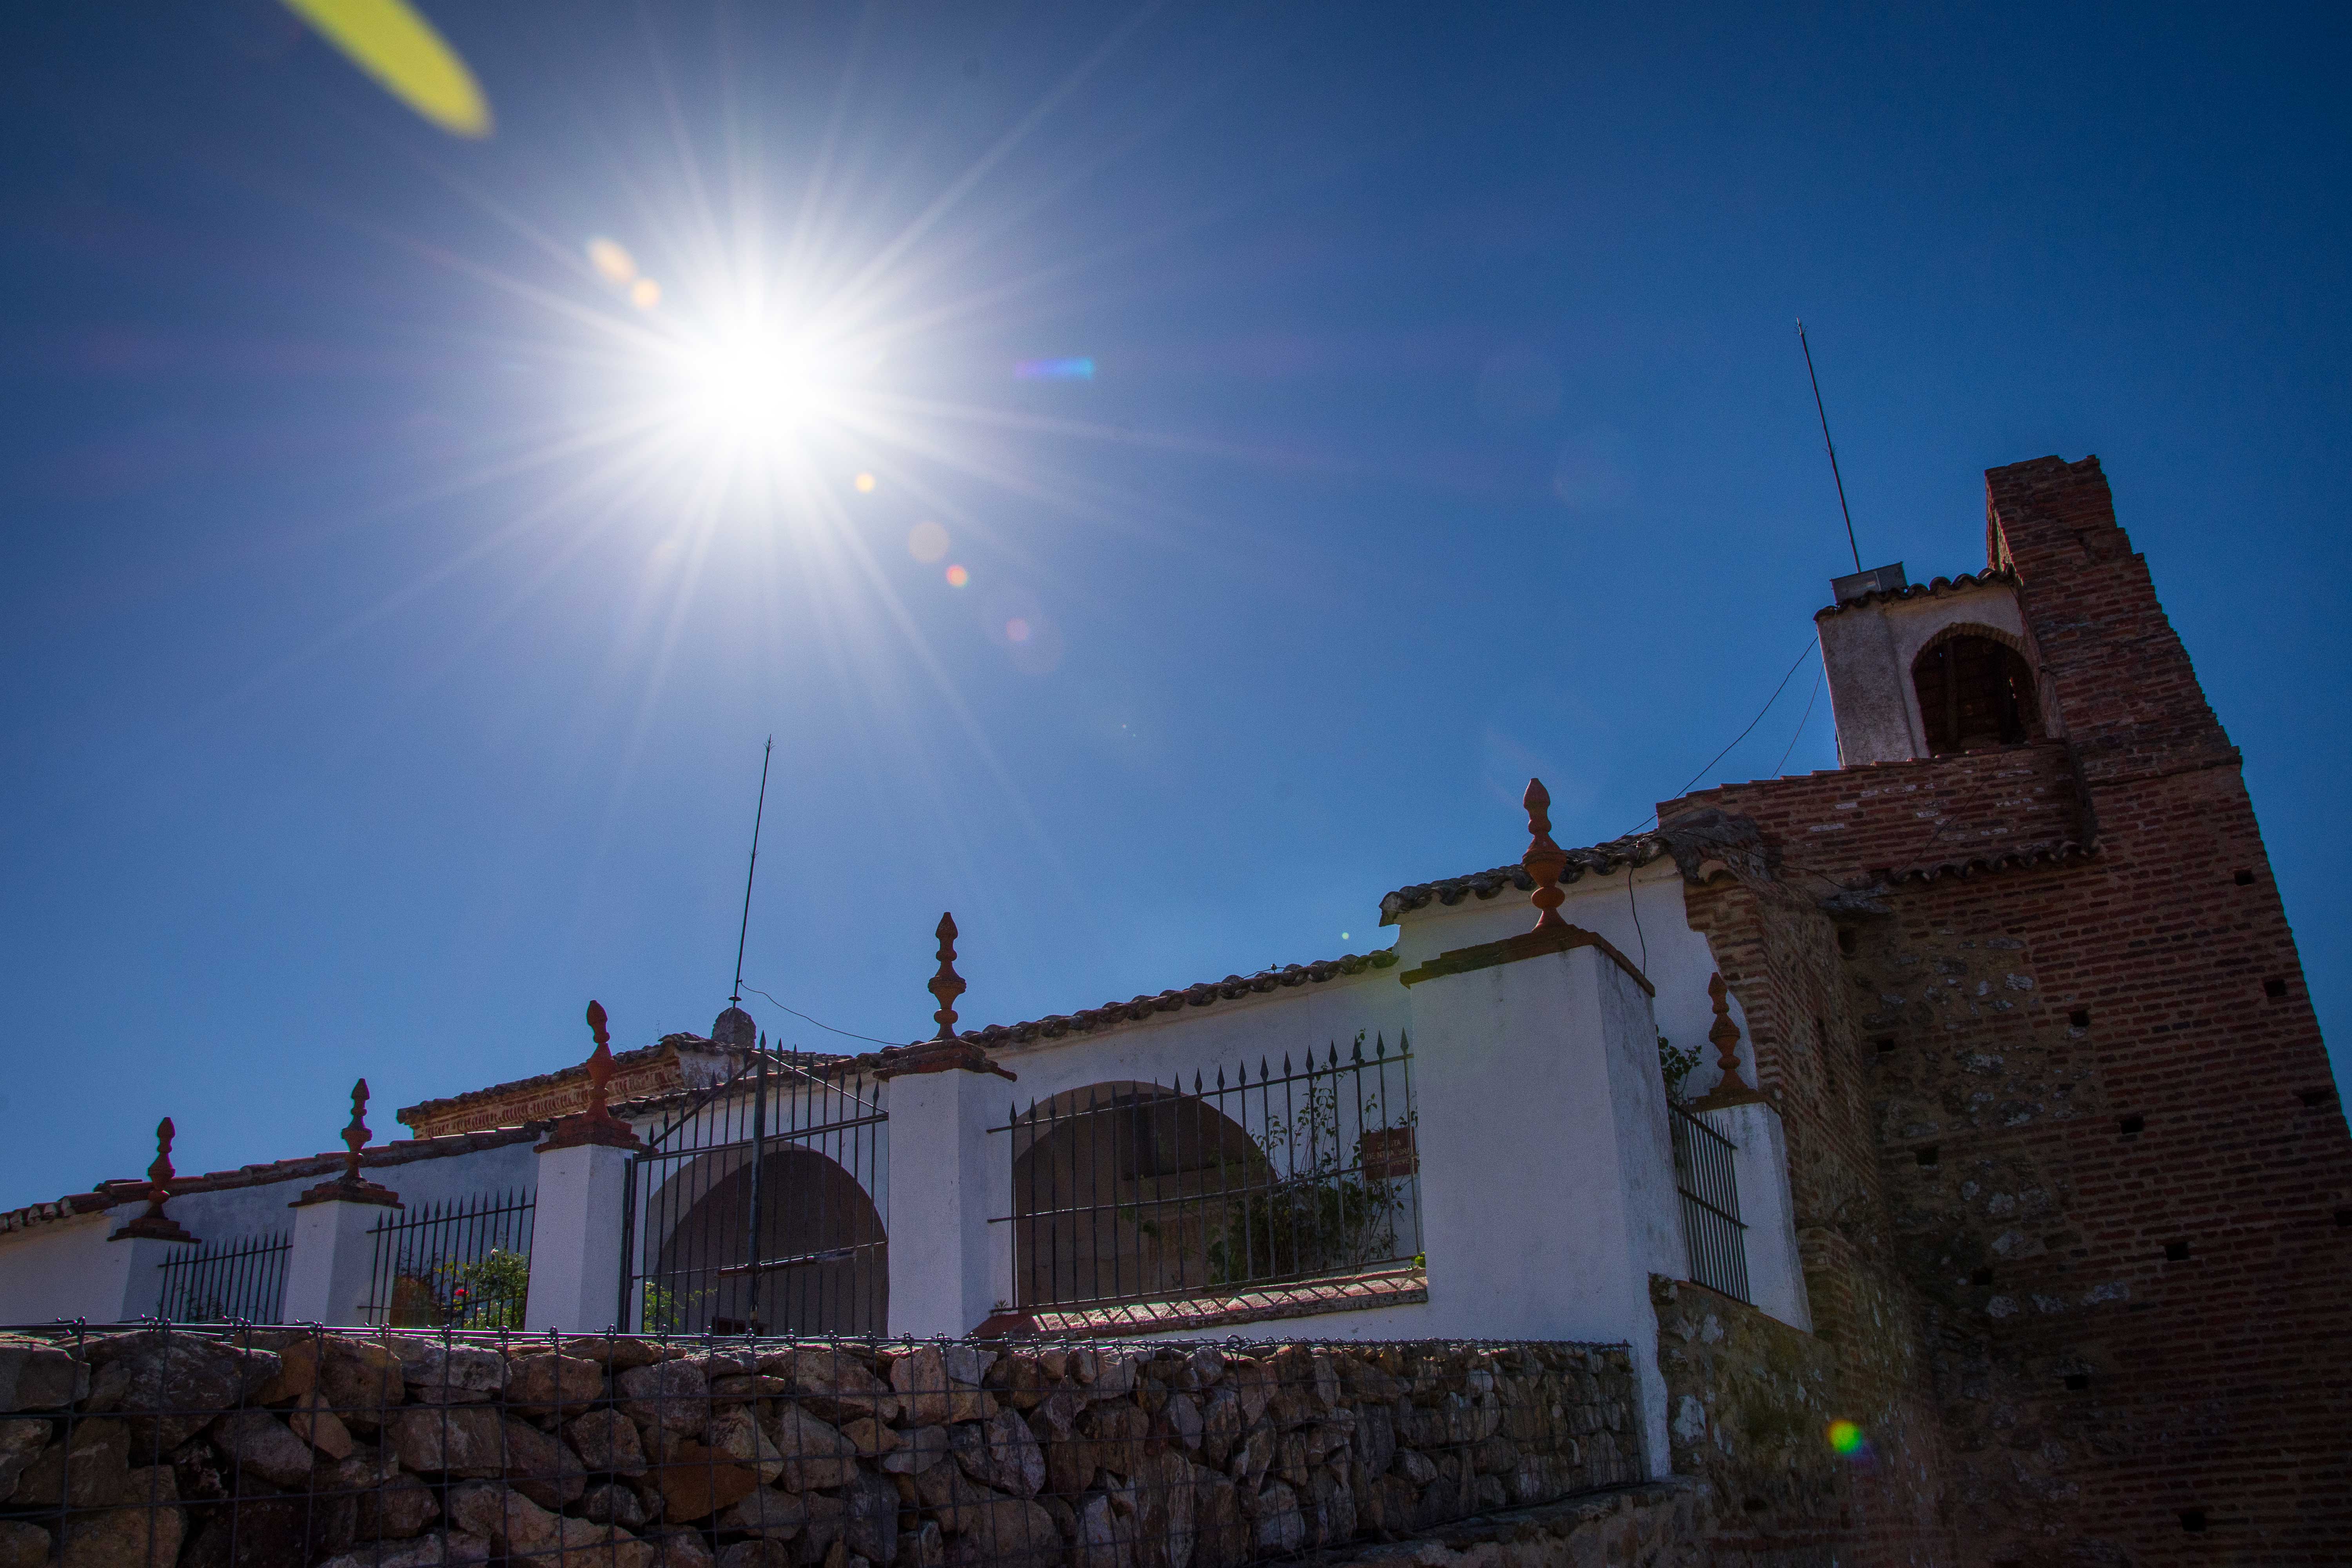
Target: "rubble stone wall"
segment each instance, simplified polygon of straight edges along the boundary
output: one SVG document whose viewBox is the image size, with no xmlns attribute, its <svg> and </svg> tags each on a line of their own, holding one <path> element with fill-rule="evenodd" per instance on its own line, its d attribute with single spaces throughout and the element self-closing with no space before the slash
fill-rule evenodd
<svg viewBox="0 0 2352 1568">
<path fill-rule="evenodd" d="M 617 1568 L 1234 1568 L 1254 1560 L 1398 1539 L 1465 1518 L 1636 1481 L 1641 1471 L 1633 1373 L 1626 1348 L 1570 1344 L 1120 1345 L 728 1342 L 148 1328 L 0 1335 L 0 1565 L 397 1568 L 546 1559 Z"/>
<path fill-rule="evenodd" d="M 1826 1437 L 1831 1421 L 1849 1415 L 1840 1391 L 1838 1357 L 1831 1345 L 1705 1287 L 1653 1277 L 1652 1296 L 1660 1324 L 1660 1363 L 1667 1385 L 1673 1470 L 1691 1484 L 1683 1536 L 1705 1535 L 1708 1563 L 1722 1568 L 1824 1568 L 1853 1556 L 1853 1521 L 1848 1467 L 1861 1460 L 1839 1458 Z"/>
</svg>

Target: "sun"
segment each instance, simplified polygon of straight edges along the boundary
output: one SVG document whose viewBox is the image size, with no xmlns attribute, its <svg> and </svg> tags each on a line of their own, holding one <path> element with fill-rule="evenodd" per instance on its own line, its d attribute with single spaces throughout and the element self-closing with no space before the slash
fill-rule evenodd
<svg viewBox="0 0 2352 1568">
<path fill-rule="evenodd" d="M 828 384 L 820 360 L 782 334 L 744 330 L 682 344 L 677 352 L 678 416 L 684 422 L 740 445 L 789 440 L 805 424 L 828 413 Z"/>
</svg>

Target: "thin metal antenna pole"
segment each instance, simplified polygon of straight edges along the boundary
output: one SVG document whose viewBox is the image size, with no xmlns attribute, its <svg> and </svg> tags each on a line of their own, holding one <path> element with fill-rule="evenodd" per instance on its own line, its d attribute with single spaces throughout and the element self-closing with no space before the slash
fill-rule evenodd
<svg viewBox="0 0 2352 1568">
<path fill-rule="evenodd" d="M 1830 432 L 1806 334 L 1800 318 L 1797 322 L 1797 331 L 1804 355 L 1821 423 L 1844 521 L 1856 574 L 1862 571 L 1858 548 Z"/>
<path fill-rule="evenodd" d="M 739 928 L 739 948 L 730 1006 L 740 1005 L 741 991 L 740 976 L 748 931 L 748 921 L 764 805 L 764 795 L 772 748 L 772 735 L 763 748 L 762 770 L 755 815 L 755 824 L 747 874 L 746 890 L 741 922 Z"/>
</svg>

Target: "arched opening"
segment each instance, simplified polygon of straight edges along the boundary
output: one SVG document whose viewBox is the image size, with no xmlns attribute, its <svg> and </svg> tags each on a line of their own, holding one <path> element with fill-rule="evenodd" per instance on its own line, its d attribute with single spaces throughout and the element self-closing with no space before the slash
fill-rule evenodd
<svg viewBox="0 0 2352 1568">
<path fill-rule="evenodd" d="M 2018 650 L 1993 637 L 1972 632 L 1952 632 L 1930 643 L 1915 659 L 1912 674 L 1928 749 L 1935 755 L 2014 743 L 2042 737 L 2042 730 L 2032 670 Z"/>
<path fill-rule="evenodd" d="M 1066 1092 L 1033 1107 L 1016 1124 L 1013 1170 L 1016 1304 L 1024 1307 L 1174 1297 L 1212 1290 L 1273 1271 L 1251 1256 L 1245 1212 L 1253 1197 L 1278 1185 L 1270 1162 L 1245 1129 L 1202 1099 L 1149 1084 L 1110 1083 Z"/>
<path fill-rule="evenodd" d="M 887 1330 L 888 1286 L 887 1236 L 873 1201 L 850 1173 L 827 1156 L 803 1146 L 772 1147 L 760 1163 L 757 1246 L 751 1239 L 751 1164 L 747 1158 L 716 1179 L 664 1238 L 646 1283 L 643 1321 L 647 1330 L 730 1332 L 880 1334 Z M 696 1180 L 689 1169 L 672 1180 Z"/>
</svg>

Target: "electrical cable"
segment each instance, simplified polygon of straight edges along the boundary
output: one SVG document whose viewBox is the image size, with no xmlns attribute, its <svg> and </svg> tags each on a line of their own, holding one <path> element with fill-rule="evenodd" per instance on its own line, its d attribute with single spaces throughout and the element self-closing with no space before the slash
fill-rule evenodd
<svg viewBox="0 0 2352 1568">
<path fill-rule="evenodd" d="M 1646 938 L 1642 927 L 1634 897 L 1633 877 L 1635 869 L 1629 857 L 1627 867 L 1629 907 L 1636 931 L 1641 953 L 1641 969 L 1646 973 L 1647 963 L 1646 953 Z"/>
<path fill-rule="evenodd" d="M 838 1028 L 782 1004 L 769 994 L 754 986 L 745 985 L 743 991 L 762 997 L 779 1009 L 824 1030 L 846 1037 L 887 1047 L 896 1047 L 907 1043 L 876 1038 Z"/>
<path fill-rule="evenodd" d="M 1685 795 L 1751 732 L 1766 715 L 1804 659 L 1816 650 L 1818 643 L 1809 642 L 1790 666 L 1756 716 L 1735 738 L 1705 764 L 1675 794 L 1676 799 Z M 1643 826 L 1655 819 L 1654 810 L 1619 837 L 1625 837 L 1641 830 Z"/>
<path fill-rule="evenodd" d="M 1816 703 L 1825 671 L 1817 669 L 1816 679 L 1804 711 L 1787 748 L 1774 771 L 1774 777 L 1781 776 L 1785 773 L 1786 765 L 1797 742 L 1801 736 L 1813 707 Z"/>
</svg>

